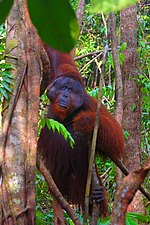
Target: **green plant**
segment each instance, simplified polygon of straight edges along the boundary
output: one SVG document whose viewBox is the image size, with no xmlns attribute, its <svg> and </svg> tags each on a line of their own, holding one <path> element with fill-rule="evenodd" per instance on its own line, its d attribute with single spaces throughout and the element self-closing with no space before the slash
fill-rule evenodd
<svg viewBox="0 0 150 225">
<path fill-rule="evenodd" d="M 13 85 L 13 77 L 11 73 L 8 71 L 11 69 L 13 69 L 12 65 L 5 62 L 4 51 L 5 53 L 5 42 L 6 34 L 6 30 L 4 25 L 1 25 L 0 28 L 0 103 L 1 105 L 4 99 L 4 98 L 8 100 L 9 98 L 9 94 L 12 93 L 11 85 Z"/>
<path fill-rule="evenodd" d="M 52 208 L 52 203 L 53 199 L 49 192 L 47 184 L 44 178 L 40 173 L 41 172 L 37 171 L 36 176 L 35 186 L 36 194 L 36 225 L 45 225 L 52 224 L 53 218 L 53 211 L 49 209 Z"/>
<path fill-rule="evenodd" d="M 115 100 L 114 98 L 115 92 L 114 88 L 112 86 L 108 85 L 109 86 L 103 86 L 102 89 L 102 103 L 106 106 L 108 110 L 112 113 L 114 112 Z M 89 95 L 95 98 L 99 97 L 98 96 L 98 90 L 99 90 L 98 88 L 90 90 L 88 87 L 88 91 L 87 91 Z"/>
</svg>

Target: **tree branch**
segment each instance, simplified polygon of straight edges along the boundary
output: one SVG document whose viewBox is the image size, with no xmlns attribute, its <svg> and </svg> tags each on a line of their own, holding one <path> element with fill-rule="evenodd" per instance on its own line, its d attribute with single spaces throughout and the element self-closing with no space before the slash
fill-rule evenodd
<svg viewBox="0 0 150 225">
<path fill-rule="evenodd" d="M 123 174 L 127 176 L 129 173 L 129 171 L 124 164 L 120 161 L 119 163 L 118 161 L 118 165 L 117 165 L 123 173 Z M 144 196 L 149 200 L 150 200 L 150 193 L 146 191 L 144 187 L 142 186 L 140 186 L 139 189 Z"/>
<path fill-rule="evenodd" d="M 125 216 L 128 206 L 131 202 L 135 194 L 136 193 L 147 174 L 150 169 L 150 156 L 143 168 L 136 171 L 131 172 L 128 176 L 124 178 L 122 183 L 115 197 L 115 200 L 112 215 L 111 224 L 114 225 L 121 225 L 125 224 Z"/>
<path fill-rule="evenodd" d="M 106 56 L 108 52 L 108 43 L 107 41 L 105 48 L 105 50 L 103 56 L 102 69 L 101 71 L 100 66 L 98 63 L 98 67 L 101 72 L 101 74 L 99 84 L 98 101 L 96 116 L 94 129 L 93 134 L 92 142 L 91 146 L 91 150 L 89 156 L 89 163 L 87 179 L 86 189 L 85 196 L 85 206 L 84 219 L 85 223 L 87 223 L 89 208 L 89 197 L 91 184 L 92 176 L 92 172 L 94 167 L 95 169 L 95 162 L 94 164 L 95 155 L 96 143 L 98 131 L 100 115 L 101 102 L 102 98 L 102 83 L 104 76 L 106 57 Z M 97 214 L 97 218 L 94 217 L 94 220 L 92 224 L 96 223 L 99 216 L 99 214 Z M 98 211 L 98 207 L 99 209 L 98 205 L 97 207 L 94 207 L 96 211 Z M 96 57 L 95 57 L 96 59 L 99 55 Z"/>
</svg>

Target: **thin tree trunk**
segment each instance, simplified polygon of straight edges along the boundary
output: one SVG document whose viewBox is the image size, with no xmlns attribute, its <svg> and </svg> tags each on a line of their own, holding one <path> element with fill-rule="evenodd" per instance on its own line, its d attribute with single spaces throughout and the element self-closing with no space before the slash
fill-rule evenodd
<svg viewBox="0 0 150 225">
<path fill-rule="evenodd" d="M 141 100 L 141 96 L 140 89 L 137 85 L 136 80 L 138 76 L 138 64 L 137 41 L 137 16 L 136 5 L 134 5 L 122 10 L 120 16 L 121 38 L 121 43 L 126 42 L 127 46 L 124 52 L 125 59 L 122 66 L 123 83 L 124 93 L 124 100 L 123 104 L 124 108 L 123 117 L 123 124 L 124 130 L 129 133 L 129 137 L 125 143 L 125 153 L 124 162 L 127 167 L 130 171 L 133 170 L 138 170 L 141 166 L 140 146 L 141 138 L 141 106 L 140 104 Z M 131 211 L 144 212 L 144 208 L 142 202 L 142 195 L 138 192 L 136 196 L 132 202 L 130 206 Z"/>
<path fill-rule="evenodd" d="M 79 0 L 78 5 L 78 7 L 76 11 L 76 15 L 78 20 L 79 27 L 81 27 L 83 19 L 85 6 L 85 0 Z M 71 55 L 74 59 L 76 47 L 74 47 L 71 52 Z"/>
<path fill-rule="evenodd" d="M 115 74 L 116 92 L 116 104 L 115 117 L 118 122 L 122 125 L 123 109 L 123 86 L 121 70 L 120 66 L 119 57 L 117 41 L 116 30 L 116 18 L 115 13 L 111 13 L 110 16 L 111 23 L 110 28 L 111 38 L 111 42 L 112 52 L 114 64 Z M 116 170 L 117 174 L 116 179 L 117 188 L 120 187 L 122 179 L 122 173 L 120 169 L 118 167 Z"/>
</svg>

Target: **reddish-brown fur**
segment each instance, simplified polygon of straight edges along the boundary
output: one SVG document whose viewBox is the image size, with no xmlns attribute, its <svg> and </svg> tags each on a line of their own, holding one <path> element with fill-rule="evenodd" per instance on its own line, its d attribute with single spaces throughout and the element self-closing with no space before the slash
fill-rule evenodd
<svg viewBox="0 0 150 225">
<path fill-rule="evenodd" d="M 67 116 L 68 116 L 70 111 L 71 105 L 68 105 L 70 106 L 66 109 L 67 108 L 60 108 L 57 103 L 57 98 L 54 104 L 52 104 L 52 111 L 53 115 L 54 115 L 58 118 L 59 116 L 60 121 L 64 121 Z"/>
<path fill-rule="evenodd" d="M 71 104 L 69 108 L 63 109 L 57 105 L 57 100 L 53 101 L 49 108 L 48 118 L 54 118 L 63 123 L 75 140 L 75 146 L 72 150 L 68 141 L 65 141 L 63 137 L 56 132 L 54 133 L 45 126 L 42 131 L 38 143 L 38 149 L 44 160 L 46 166 L 52 175 L 59 189 L 66 198 L 72 203 L 83 206 L 84 204 L 84 199 L 88 165 L 88 154 L 90 149 L 96 114 L 97 104 L 97 100 L 91 97 L 84 91 L 83 105 L 72 114 L 70 112 Z M 122 156 L 124 145 L 124 140 L 122 130 L 120 126 L 103 105 L 101 105 L 100 119 L 99 126 L 96 150 L 96 152 L 110 157 L 117 165 Z M 59 77 L 69 77 L 80 82 L 84 88 L 82 79 L 71 57 L 67 54 L 58 52 L 57 50 L 47 48 L 48 55 L 50 59 L 52 70 L 52 75 L 49 87 L 50 87 L 55 79 Z M 106 212 L 106 198 L 101 203 L 101 213 Z"/>
</svg>

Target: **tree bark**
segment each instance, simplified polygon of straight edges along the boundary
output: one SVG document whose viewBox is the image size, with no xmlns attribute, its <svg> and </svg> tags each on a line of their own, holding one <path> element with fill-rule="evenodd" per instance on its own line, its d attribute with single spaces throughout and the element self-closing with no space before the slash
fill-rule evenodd
<svg viewBox="0 0 150 225">
<path fill-rule="evenodd" d="M 110 16 L 110 29 L 111 41 L 112 53 L 114 64 L 115 75 L 116 91 L 116 104 L 115 117 L 117 121 L 118 121 L 120 125 L 122 125 L 123 109 L 123 86 L 121 70 L 120 66 L 119 57 L 117 40 L 116 29 L 116 18 L 115 13 L 111 13 Z M 117 173 L 116 180 L 117 188 L 120 187 L 122 180 L 122 173 L 120 169 L 118 168 L 117 167 L 116 172 Z"/>
<path fill-rule="evenodd" d="M 78 3 L 78 7 L 76 11 L 76 16 L 78 20 L 79 27 L 81 27 L 84 15 L 85 5 L 85 0 L 79 0 Z M 74 47 L 71 52 L 72 53 L 70 53 L 73 58 L 74 58 L 75 54 L 76 47 Z"/>
<path fill-rule="evenodd" d="M 125 142 L 125 153 L 124 162 L 127 167 L 129 171 L 138 170 L 141 166 L 140 148 L 141 134 L 141 96 L 140 89 L 136 81 L 138 74 L 138 64 L 137 41 L 137 16 L 136 5 L 134 5 L 122 10 L 120 14 L 121 41 L 122 43 L 125 42 L 127 43 L 127 46 L 123 53 L 124 53 L 125 59 L 123 63 L 122 68 L 124 99 L 123 106 L 124 110 L 123 115 L 123 124 L 124 130 L 129 133 L 129 138 Z M 130 206 L 132 211 L 144 212 L 144 207 L 141 206 L 142 198 L 141 194 L 138 191 L 138 193 L 132 202 Z"/>
<path fill-rule="evenodd" d="M 116 194 L 115 199 L 114 206 L 111 219 L 111 225 L 124 225 L 126 220 L 126 214 L 127 208 L 130 203 L 135 195 L 135 194 L 144 180 L 150 169 L 150 156 L 143 167 L 144 168 L 134 171 L 130 172 L 128 176 L 124 178 L 120 187 Z"/>
<path fill-rule="evenodd" d="M 42 71 L 41 63 L 39 54 L 40 44 L 40 40 L 35 29 L 31 23 L 27 8 L 27 1 L 15 0 L 7 21 L 6 57 L 7 62 L 11 63 L 14 68 L 11 72 L 14 76 L 14 84 L 13 93 L 6 112 L 3 124 L 2 137 L 2 145 L 0 151 L 1 158 L 0 159 L 0 164 L 2 167 L 2 176 L 3 180 L 1 188 L 0 202 L 2 202 L 2 213 L 3 217 L 1 219 L 0 224 L 8 225 L 17 224 L 28 224 L 30 225 L 35 224 L 35 209 L 34 182 L 36 167 L 36 154 L 37 132 L 39 100 L 40 86 L 40 78 Z"/>
</svg>

